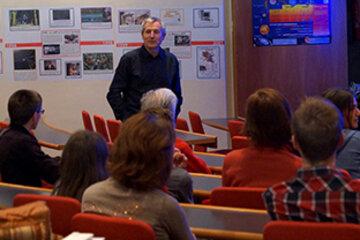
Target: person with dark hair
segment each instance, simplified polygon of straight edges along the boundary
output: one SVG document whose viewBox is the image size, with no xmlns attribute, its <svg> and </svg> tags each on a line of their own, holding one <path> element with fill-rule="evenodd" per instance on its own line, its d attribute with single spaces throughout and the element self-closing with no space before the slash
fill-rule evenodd
<svg viewBox="0 0 360 240">
<path fill-rule="evenodd" d="M 153 89 L 162 88 L 169 88 L 176 94 L 178 101 L 176 111 L 176 116 L 179 114 L 182 101 L 179 67 L 179 63 L 175 55 L 161 48 L 160 45 L 164 39 L 166 34 L 166 30 L 161 20 L 156 17 L 149 17 L 143 21 L 141 34 L 143 39 L 143 46 L 127 53 L 123 55 L 116 70 L 114 77 L 107 94 L 107 99 L 114 113 L 116 119 L 124 120 L 140 110 L 140 100 L 143 94 Z"/>
<path fill-rule="evenodd" d="M 258 90 L 247 99 L 246 113 L 245 132 L 250 139 L 250 146 L 242 149 L 232 151 L 225 156 L 222 177 L 224 186 L 231 186 L 236 187 L 240 186 L 255 187 L 268 187 L 278 182 L 290 179 L 295 175 L 298 168 L 301 167 L 301 159 L 290 151 L 291 147 L 291 130 L 290 126 L 291 112 L 288 102 L 282 94 L 276 90 L 268 88 L 264 88 Z"/>
<path fill-rule="evenodd" d="M 335 163 L 337 167 L 342 168 L 348 171 L 353 178 L 360 178 L 360 131 L 357 130 L 358 126 L 358 120 L 360 112 L 357 106 L 357 101 L 350 91 L 335 88 L 326 90 L 322 95 L 325 98 L 331 101 L 334 105 L 338 107 L 344 119 L 344 128 L 343 133 L 345 138 L 344 143 L 337 152 L 337 158 Z"/>
<path fill-rule="evenodd" d="M 8 112 L 10 119 L 10 124 L 9 128 L 4 129 L 0 133 L 0 170 L 2 181 L 12 183 L 40 187 L 42 184 L 41 180 L 45 180 L 49 183 L 55 183 L 59 176 L 59 159 L 54 159 L 47 155 L 42 151 L 38 142 L 31 131 L 36 128 L 41 117 L 44 112 L 42 105 L 42 99 L 39 93 L 31 90 L 18 90 L 10 96 L 8 103 Z"/>
<path fill-rule="evenodd" d="M 267 209 L 272 220 L 312 221 L 360 223 L 360 210 L 359 206 L 360 196 L 360 179 L 353 180 L 347 172 L 334 166 L 337 148 L 343 144 L 344 139 L 342 134 L 343 124 L 343 119 L 341 114 L 335 106 L 330 102 L 324 99 L 316 98 L 307 98 L 300 106 L 295 113 L 292 123 L 293 139 L 294 146 L 300 153 L 303 158 L 304 162 L 303 168 L 299 169 L 295 178 L 289 181 L 276 184 L 267 190 L 263 195 Z"/>
<path fill-rule="evenodd" d="M 108 157 L 108 147 L 102 136 L 98 133 L 84 130 L 81 130 L 76 132 L 70 137 L 65 146 L 62 155 L 60 167 L 60 178 L 54 189 L 53 194 L 55 195 L 66 196 L 76 198 L 80 201 L 86 188 L 95 183 L 106 179 L 108 175 L 106 168 L 106 164 Z"/>
<path fill-rule="evenodd" d="M 95 184 L 86 189 L 83 195 L 82 202 L 82 211 L 137 219 L 146 222 L 152 226 L 158 240 L 181 240 L 194 239 L 188 225 L 183 211 L 174 198 L 162 191 L 169 177 L 173 162 L 174 145 L 175 139 L 174 125 L 169 112 L 161 109 L 150 109 L 134 115 L 124 122 L 120 133 L 112 148 L 109 163 L 110 177 L 106 180 Z"/>
</svg>

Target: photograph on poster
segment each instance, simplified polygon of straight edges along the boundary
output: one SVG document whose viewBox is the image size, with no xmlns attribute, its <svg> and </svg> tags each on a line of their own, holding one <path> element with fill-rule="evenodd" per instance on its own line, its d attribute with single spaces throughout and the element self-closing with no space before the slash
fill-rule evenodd
<svg viewBox="0 0 360 240">
<path fill-rule="evenodd" d="M 200 79 L 220 79 L 220 48 L 217 46 L 200 46 L 196 48 L 197 78 Z"/>
<path fill-rule="evenodd" d="M 51 58 L 54 58 L 54 55 L 59 55 L 55 57 L 61 57 L 80 56 L 80 30 L 76 29 L 59 29 L 55 30 L 45 30 L 41 31 L 41 38 L 43 45 L 43 57 L 51 56 Z"/>
<path fill-rule="evenodd" d="M 22 49 L 20 50 L 14 50 L 13 54 L 14 62 L 14 70 L 32 70 L 36 69 L 36 54 L 35 49 Z"/>
<path fill-rule="evenodd" d="M 113 73 L 113 53 L 109 52 L 103 52 L 99 53 L 83 53 L 83 64 L 84 74 L 98 74 Z"/>
<path fill-rule="evenodd" d="M 194 9 L 193 10 L 193 24 L 194 28 L 218 28 L 219 26 L 219 8 L 196 8 Z"/>
<path fill-rule="evenodd" d="M 40 29 L 39 10 L 37 9 L 30 9 L 26 10 L 9 10 L 9 27 L 10 31 L 15 31 L 34 30 L 38 30 Z"/>
<path fill-rule="evenodd" d="M 160 17 L 165 25 L 184 25 L 184 9 L 178 8 L 169 8 L 165 9 L 161 9 L 160 12 Z"/>
<path fill-rule="evenodd" d="M 41 59 L 39 62 L 39 71 L 40 75 L 61 75 L 61 59 Z"/>
<path fill-rule="evenodd" d="M 77 79 L 82 77 L 81 65 L 81 61 L 68 61 L 66 62 L 65 63 L 66 74 L 65 78 L 70 79 Z"/>
<path fill-rule="evenodd" d="M 168 49 L 179 58 L 190 58 L 192 57 L 192 53 L 191 40 L 192 39 L 191 35 L 191 31 L 168 31 L 162 44 L 163 49 Z"/>
<path fill-rule="evenodd" d="M 176 34 L 174 36 L 174 46 L 190 46 L 191 44 L 191 33 L 189 32 L 184 32 Z"/>
<path fill-rule="evenodd" d="M 43 47 L 43 54 L 44 56 L 49 55 L 56 55 L 60 54 L 60 45 L 58 44 L 44 44 Z"/>
<path fill-rule="evenodd" d="M 125 10 L 119 10 L 119 32 L 136 32 L 140 31 L 142 22 L 147 18 L 151 16 L 151 11 L 148 9 L 129 9 Z"/>
<path fill-rule="evenodd" d="M 77 34 L 72 33 L 70 34 L 64 34 L 64 43 L 67 44 L 79 44 L 79 35 Z"/>
<path fill-rule="evenodd" d="M 112 28 L 112 11 L 111 7 L 94 7 L 90 8 L 81 8 L 81 28 L 84 29 L 97 29 L 102 28 L 107 29 Z"/>
<path fill-rule="evenodd" d="M 72 8 L 60 8 L 58 9 L 50 9 L 49 12 L 49 19 L 50 19 L 49 23 L 50 27 L 73 27 L 74 25 L 74 9 Z"/>
</svg>

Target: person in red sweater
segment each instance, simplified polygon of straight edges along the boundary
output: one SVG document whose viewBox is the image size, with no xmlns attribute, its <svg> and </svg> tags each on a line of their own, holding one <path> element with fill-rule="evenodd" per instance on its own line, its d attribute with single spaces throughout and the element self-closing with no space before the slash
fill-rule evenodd
<svg viewBox="0 0 360 240">
<path fill-rule="evenodd" d="M 146 110 L 152 108 L 162 108 L 170 111 L 172 114 L 175 123 L 175 112 L 177 102 L 177 98 L 175 94 L 170 90 L 166 88 L 160 88 L 158 89 L 149 91 L 142 97 L 141 102 L 141 110 Z M 181 153 L 185 155 L 187 159 L 186 166 L 182 166 L 189 172 L 202 173 L 211 174 L 211 171 L 204 160 L 196 156 L 193 152 L 190 146 L 182 139 L 176 138 L 175 147 L 180 150 Z"/>
<path fill-rule="evenodd" d="M 242 149 L 232 151 L 225 156 L 222 176 L 223 186 L 227 186 L 238 187 L 242 186 L 251 187 L 268 187 L 279 182 L 290 179 L 294 177 L 298 168 L 302 166 L 302 160 L 291 152 L 292 146 L 290 142 L 291 138 L 291 129 L 290 124 L 291 116 L 291 112 L 289 104 L 287 100 L 281 93 L 276 90 L 268 88 L 264 88 L 258 90 L 247 99 L 245 133 L 250 138 L 251 142 L 250 146 Z"/>
</svg>

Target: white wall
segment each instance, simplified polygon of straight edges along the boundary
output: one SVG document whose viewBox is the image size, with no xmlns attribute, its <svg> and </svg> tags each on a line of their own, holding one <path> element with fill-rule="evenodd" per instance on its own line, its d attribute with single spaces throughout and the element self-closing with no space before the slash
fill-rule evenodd
<svg viewBox="0 0 360 240">
<path fill-rule="evenodd" d="M 9 96 L 18 89 L 27 88 L 36 90 L 43 96 L 45 113 L 48 122 L 56 126 L 70 130 L 82 129 L 81 110 L 85 109 L 92 113 L 102 114 L 107 118 L 112 118 L 113 114 L 105 98 L 110 82 L 103 80 L 95 80 L 87 81 L 83 80 L 39 81 L 20 81 L 16 82 L 8 80 L 10 77 L 6 75 L 6 70 L 0 81 L 0 119 L 7 118 L 7 112 L 6 106 Z M 187 118 L 187 112 L 191 110 L 199 112 L 203 118 L 225 117 L 227 114 L 232 112 L 232 108 L 227 109 L 227 97 L 226 76 L 221 76 L 221 80 L 204 80 L 182 79 L 182 87 L 184 102 L 180 116 Z M 161 7 L 200 7 L 204 4 L 209 5 L 222 3 L 222 0 L 198 0 L 194 1 L 186 0 L 166 0 L 162 1 L 158 0 L 143 1 L 135 0 L 112 1 L 96 0 L 88 1 L 80 0 L 76 1 L 72 0 L 53 1 L 35 0 L 30 1 L 26 0 L 18 0 L 14 1 L 1 1 L 0 6 L 1 10 L 0 19 L 3 19 L 5 13 L 2 8 L 36 7 L 49 6 L 74 7 L 75 1 L 77 6 L 111 6 L 116 9 L 120 7 L 125 8 L 139 7 L 143 8 L 156 6 Z M 220 146 L 224 146 L 226 140 L 226 136 L 223 132 L 214 130 L 210 128 L 205 128 L 208 133 L 220 136 Z M 226 22 L 229 22 L 230 11 L 229 2 L 224 6 Z M 3 25 L 0 20 L 0 30 L 3 38 L 3 29 L 8 27 Z M 222 63 L 223 72 L 231 72 L 229 68 L 225 69 L 226 65 Z M 232 37 L 229 29 L 227 30 L 226 38 Z M 227 45 L 226 51 L 231 53 L 231 47 Z M 12 63 L 4 63 L 4 67 L 11 66 Z M 114 63 L 117 64 L 118 60 L 114 59 Z M 231 43 L 226 40 L 226 44 Z"/>
</svg>

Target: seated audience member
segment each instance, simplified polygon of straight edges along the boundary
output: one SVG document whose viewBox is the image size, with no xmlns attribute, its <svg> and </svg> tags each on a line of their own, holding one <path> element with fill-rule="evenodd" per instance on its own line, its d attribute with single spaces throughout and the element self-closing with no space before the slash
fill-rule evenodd
<svg viewBox="0 0 360 240">
<path fill-rule="evenodd" d="M 181 149 L 176 149 L 174 156 L 173 168 L 170 175 L 167 185 L 169 193 L 180 202 L 193 202 L 193 193 L 192 181 L 191 177 L 188 173 L 183 167 L 186 167 L 191 160 L 191 164 L 197 163 L 202 160 L 195 157 L 192 151 L 186 152 L 185 159 L 180 150 Z M 175 94 L 169 89 L 165 88 L 161 88 L 156 90 L 151 90 L 144 95 L 141 100 L 141 109 L 142 111 L 154 108 L 160 108 L 166 110 L 170 112 L 175 125 L 175 118 L 177 102 L 177 98 Z M 184 141 L 177 138 L 175 144 Z M 187 147 L 191 148 L 190 147 L 185 143 Z"/>
<path fill-rule="evenodd" d="M 357 102 L 356 98 L 352 95 L 350 91 L 339 89 L 328 89 L 323 93 L 323 97 L 331 101 L 334 105 L 338 107 L 343 117 L 344 121 L 344 128 L 343 132 L 344 136 L 344 143 L 337 152 L 337 158 L 335 163 L 337 167 L 342 168 L 348 171 L 353 178 L 360 178 L 360 131 L 356 130 L 358 127 L 358 118 L 360 114 L 359 110 L 357 106 Z"/>
<path fill-rule="evenodd" d="M 174 147 L 175 139 L 174 125 L 170 114 L 160 109 L 152 109 L 154 110 L 142 111 L 132 116 L 123 123 L 121 131 L 117 140 L 114 144 L 110 154 L 109 163 L 110 176 L 107 180 L 96 183 L 85 190 L 82 200 L 82 211 L 136 219 L 146 222 L 152 226 L 158 240 L 181 240 L 194 239 L 189 227 L 183 211 L 175 199 L 162 191 L 169 177 L 173 162 Z"/>
<path fill-rule="evenodd" d="M 341 132 L 343 127 L 343 119 L 337 108 L 330 102 L 323 99 L 309 98 L 303 102 L 295 113 L 292 124 L 294 147 L 299 151 L 303 158 L 304 164 L 303 168 L 299 169 L 295 178 L 287 182 L 279 183 L 267 190 L 263 195 L 267 209 L 272 219 L 277 220 L 315 221 L 360 223 L 360 210 L 358 204 L 360 197 L 360 180 L 353 180 L 347 172 L 341 169 L 337 169 L 334 165 L 336 157 L 336 150 L 343 142 L 343 137 Z"/>
<path fill-rule="evenodd" d="M 141 102 L 141 109 L 158 108 L 158 107 L 167 109 L 167 110 L 171 111 L 175 123 L 176 116 L 177 96 L 170 90 L 165 88 L 161 88 L 156 90 L 151 90 L 143 95 Z M 205 161 L 200 158 L 195 156 L 190 146 L 182 139 L 176 138 L 175 147 L 179 149 L 187 158 L 187 163 L 186 168 L 188 172 L 202 173 L 211 174 L 211 170 L 208 167 Z"/>
<path fill-rule="evenodd" d="M 60 178 L 54 189 L 53 194 L 62 196 L 66 196 L 76 198 L 81 201 L 84 190 L 91 185 L 99 181 L 105 180 L 108 176 L 106 168 L 106 163 L 108 156 L 108 147 L 102 136 L 98 133 L 84 130 L 81 130 L 76 132 L 70 137 L 65 146 L 62 155 L 60 167 Z"/>
<path fill-rule="evenodd" d="M 250 146 L 242 149 L 232 151 L 225 156 L 222 177 L 224 186 L 241 187 L 239 186 L 254 187 L 268 187 L 279 182 L 290 179 L 295 176 L 297 170 L 301 165 L 301 159 L 290 152 L 291 131 L 290 126 L 291 112 L 288 102 L 284 96 L 274 89 L 266 88 L 258 90 L 247 99 L 246 114 L 245 131 L 247 135 L 251 140 Z"/>
<path fill-rule="evenodd" d="M 10 119 L 10 124 L 9 128 L 3 129 L 0 133 L 0 169 L 2 181 L 10 183 L 41 187 L 41 180 L 44 180 L 51 184 L 55 183 L 59 176 L 59 159 L 55 159 L 45 154 L 41 149 L 37 140 L 31 132 L 32 130 L 36 128 L 43 112 L 42 105 L 42 99 L 39 93 L 29 90 L 19 90 L 11 95 L 8 104 L 8 111 Z"/>
</svg>

